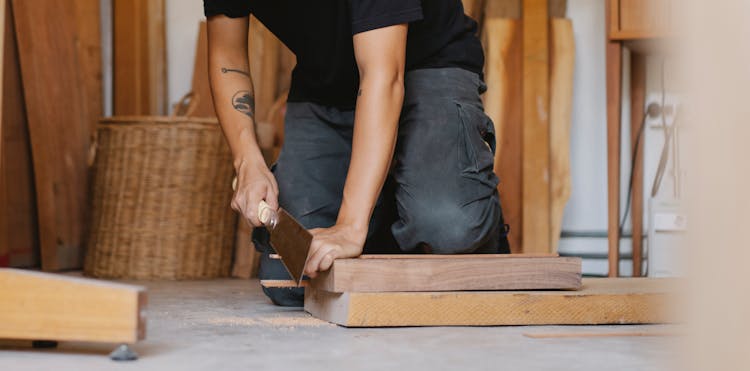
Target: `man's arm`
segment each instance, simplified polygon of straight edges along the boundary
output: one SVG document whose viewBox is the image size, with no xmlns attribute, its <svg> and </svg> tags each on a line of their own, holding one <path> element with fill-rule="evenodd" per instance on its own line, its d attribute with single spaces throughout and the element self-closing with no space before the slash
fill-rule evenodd
<svg viewBox="0 0 750 371">
<path fill-rule="evenodd" d="M 336 225 L 330 228 L 312 230 L 314 237 L 305 273 L 313 278 L 317 272 L 329 269 L 334 259 L 360 256 L 366 238 L 370 219 L 377 199 L 387 176 L 395 148 L 399 119 L 404 97 L 404 78 L 407 25 L 401 24 L 356 34 L 353 39 L 355 55 L 360 75 L 360 87 L 356 107 L 351 160 L 344 188 L 343 198 Z"/>
<path fill-rule="evenodd" d="M 208 17 L 207 26 L 208 36 L 209 74 L 214 105 L 219 120 L 232 152 L 238 183 L 232 203 L 232 207 L 239 212 L 255 226 L 263 225 L 257 218 L 257 208 L 260 201 L 265 200 L 272 208 L 277 209 L 278 185 L 265 163 L 255 137 L 255 104 L 252 80 L 249 73 L 248 50 L 248 17 L 238 18 L 231 18 L 221 15 Z"/>
</svg>

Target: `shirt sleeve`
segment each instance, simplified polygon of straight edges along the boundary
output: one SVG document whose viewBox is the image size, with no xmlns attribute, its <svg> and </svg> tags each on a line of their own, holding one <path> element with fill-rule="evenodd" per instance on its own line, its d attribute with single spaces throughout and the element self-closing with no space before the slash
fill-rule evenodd
<svg viewBox="0 0 750 371">
<path fill-rule="evenodd" d="M 423 16 L 421 2 L 420 0 L 350 0 L 351 15 L 352 21 L 352 35 L 375 29 L 422 20 Z"/>
<path fill-rule="evenodd" d="M 206 17 L 222 14 L 232 18 L 238 18 L 247 16 L 251 13 L 250 0 L 203 0 L 204 8 L 204 13 Z"/>
</svg>

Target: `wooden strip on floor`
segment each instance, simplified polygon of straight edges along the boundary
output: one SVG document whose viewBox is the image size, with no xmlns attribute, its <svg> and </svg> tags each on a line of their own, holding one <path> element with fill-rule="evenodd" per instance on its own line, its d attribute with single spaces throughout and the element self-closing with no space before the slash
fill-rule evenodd
<svg viewBox="0 0 750 371">
<path fill-rule="evenodd" d="M 348 327 L 440 326 L 552 325 L 641 324 L 675 322 L 667 308 L 676 281 L 668 279 L 638 278 L 592 278 L 583 280 L 583 287 L 580 291 L 448 292 L 335 293 L 307 288 L 305 294 L 305 310 L 317 318 Z"/>
<path fill-rule="evenodd" d="M 2 268 L 0 275 L 0 338 L 13 339 L 99 342 L 116 343 L 132 343 L 145 338 L 145 316 L 146 292 L 144 287 L 113 283 L 105 281 L 23 270 Z"/>
<path fill-rule="evenodd" d="M 318 289 L 333 292 L 402 292 L 427 291 L 490 290 L 578 289 L 581 284 L 581 258 L 570 257 L 507 255 L 365 255 L 360 258 L 336 260 L 330 270 L 322 273 L 310 282 Z"/>
</svg>

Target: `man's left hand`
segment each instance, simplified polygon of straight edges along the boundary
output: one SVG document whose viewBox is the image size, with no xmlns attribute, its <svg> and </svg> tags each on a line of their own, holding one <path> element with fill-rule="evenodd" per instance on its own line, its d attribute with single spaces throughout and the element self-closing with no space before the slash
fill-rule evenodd
<svg viewBox="0 0 750 371">
<path fill-rule="evenodd" d="M 331 267 L 335 259 L 356 257 L 361 255 L 366 237 L 367 231 L 360 231 L 348 226 L 338 224 L 328 228 L 321 228 L 309 230 L 313 237 L 304 273 L 311 278 L 315 278 L 318 272 L 326 271 Z"/>
</svg>

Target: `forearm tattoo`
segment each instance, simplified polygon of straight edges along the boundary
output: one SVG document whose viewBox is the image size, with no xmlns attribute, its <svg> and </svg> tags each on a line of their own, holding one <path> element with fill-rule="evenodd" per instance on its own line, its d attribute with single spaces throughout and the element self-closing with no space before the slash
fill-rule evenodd
<svg viewBox="0 0 750 371">
<path fill-rule="evenodd" d="M 247 77 L 250 77 L 250 75 L 248 72 L 241 70 L 222 67 L 221 70 L 221 72 L 225 74 L 231 72 L 238 73 L 243 75 Z"/>
<path fill-rule="evenodd" d="M 255 110 L 255 104 L 254 97 L 249 91 L 245 90 L 240 90 L 235 93 L 232 98 L 232 104 L 235 109 L 251 118 L 254 118 Z"/>
</svg>

